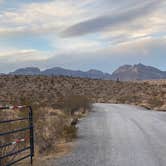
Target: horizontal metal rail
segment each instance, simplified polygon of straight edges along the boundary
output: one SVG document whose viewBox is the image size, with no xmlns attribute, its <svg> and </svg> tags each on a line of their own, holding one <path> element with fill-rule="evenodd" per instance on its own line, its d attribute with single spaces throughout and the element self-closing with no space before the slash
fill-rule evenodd
<svg viewBox="0 0 166 166">
<path fill-rule="evenodd" d="M 23 139 L 18 139 L 12 142 L 6 144 L 0 145 L 0 149 L 5 147 L 10 146 L 16 144 L 23 143 L 21 142 L 25 142 L 29 139 L 25 138 L 21 138 Z"/>
<path fill-rule="evenodd" d="M 0 161 L 1 160 L 5 158 L 9 157 L 13 155 L 16 155 L 27 150 L 31 148 L 30 146 L 27 147 L 22 149 L 14 152 L 12 152 L 0 157 Z"/>
<path fill-rule="evenodd" d="M 0 149 L 1 149 L 8 146 L 12 145 L 12 143 L 6 143 L 8 144 L 0 145 Z"/>
<path fill-rule="evenodd" d="M 14 164 L 27 158 L 31 157 L 31 154 L 30 154 L 28 155 L 27 155 L 21 158 L 10 163 L 5 166 L 10 166 Z"/>
<path fill-rule="evenodd" d="M 11 131 L 0 133 L 0 136 L 3 136 L 15 133 L 28 130 L 32 127 L 30 126 L 28 127 L 19 129 Z"/>
<path fill-rule="evenodd" d="M 6 120 L 0 121 L 0 124 L 5 123 L 15 122 L 20 121 L 29 120 L 29 118 L 20 118 L 16 119 Z"/>
<path fill-rule="evenodd" d="M 12 110 L 17 109 L 21 109 L 31 107 L 29 106 L 0 106 L 0 110 L 3 110 L 7 109 Z"/>
</svg>

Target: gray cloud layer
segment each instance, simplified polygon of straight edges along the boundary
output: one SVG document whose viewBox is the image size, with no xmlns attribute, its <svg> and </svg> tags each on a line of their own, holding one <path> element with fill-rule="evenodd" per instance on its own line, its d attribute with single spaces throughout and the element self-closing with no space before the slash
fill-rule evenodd
<svg viewBox="0 0 166 166">
<path fill-rule="evenodd" d="M 78 36 L 100 31 L 108 27 L 114 27 L 120 24 L 122 24 L 135 20 L 139 19 L 155 11 L 154 9 L 157 9 L 159 5 L 163 2 L 165 2 L 162 0 L 155 0 L 148 2 L 139 1 L 140 3 L 142 2 L 142 4 L 137 6 L 133 8 L 129 8 L 128 10 L 123 11 L 119 13 L 108 15 L 101 16 L 96 18 L 87 20 L 76 24 L 71 26 L 62 32 L 62 36 L 67 37 Z"/>
<path fill-rule="evenodd" d="M 121 65 L 126 64 L 131 64 L 140 62 L 140 61 L 148 65 L 151 65 L 156 66 L 163 70 L 166 70 L 164 66 L 165 66 L 165 60 L 164 62 L 165 57 L 166 47 L 165 48 L 166 42 L 166 38 L 158 39 L 150 39 L 146 38 L 148 39 L 144 39 L 133 42 L 133 41 L 125 44 L 121 44 L 118 46 L 111 46 L 111 47 L 92 52 L 79 53 L 77 52 L 70 52 L 66 54 L 55 54 L 55 56 L 49 58 L 44 60 L 32 60 L 34 61 L 29 60 L 25 63 L 22 63 L 22 61 L 18 61 L 13 63 L 11 62 L 6 62 L 6 60 L 2 58 L 0 58 L 1 63 L 0 67 L 0 71 L 4 71 L 8 72 L 18 68 L 18 66 L 20 67 L 35 66 L 43 68 L 48 68 L 58 66 L 74 69 L 80 69 L 87 70 L 91 68 L 95 68 L 100 69 L 107 72 L 112 72 L 113 70 Z M 163 66 L 163 68 L 160 67 Z"/>
<path fill-rule="evenodd" d="M 85 69 L 96 68 L 108 72 L 110 72 L 120 65 L 126 64 L 137 63 L 141 60 L 141 62 L 150 65 L 158 66 L 160 69 L 166 70 L 165 66 L 166 38 L 166 0 L 51 0 L 53 1 L 45 0 L 22 0 L 24 3 L 19 0 L 13 0 L 12 5 L 8 8 L 4 5 L 9 3 L 9 0 L 5 0 L 1 5 L 3 10 L 0 14 L 0 73 L 10 71 L 20 67 L 35 66 L 46 68 L 58 66 L 74 69 Z M 12 9 L 9 8 L 13 5 Z"/>
</svg>

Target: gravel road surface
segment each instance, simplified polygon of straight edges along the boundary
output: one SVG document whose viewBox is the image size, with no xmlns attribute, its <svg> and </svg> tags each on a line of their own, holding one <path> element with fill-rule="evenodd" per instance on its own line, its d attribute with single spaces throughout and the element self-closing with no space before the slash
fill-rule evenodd
<svg viewBox="0 0 166 166">
<path fill-rule="evenodd" d="M 55 160 L 50 161 L 49 165 L 52 166 L 166 166 L 166 113 L 161 112 L 147 111 L 135 106 L 124 105 L 114 104 L 94 104 L 94 112 L 90 113 L 88 117 L 80 121 L 79 126 L 79 135 L 74 148 L 72 152 L 62 158 Z"/>
</svg>

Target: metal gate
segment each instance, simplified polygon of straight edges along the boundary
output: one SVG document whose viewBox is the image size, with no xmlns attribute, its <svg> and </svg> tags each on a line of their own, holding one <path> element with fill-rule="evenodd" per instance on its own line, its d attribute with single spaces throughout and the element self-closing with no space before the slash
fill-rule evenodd
<svg viewBox="0 0 166 166">
<path fill-rule="evenodd" d="M 0 140 L 4 140 L 2 141 L 0 141 L 0 166 L 10 166 L 15 164 L 27 158 L 30 158 L 31 165 L 32 165 L 32 161 L 34 154 L 34 144 L 33 125 L 33 114 L 32 107 L 30 106 L 9 106 L 1 107 L 0 105 L 0 111 L 1 111 L 5 112 L 10 110 L 15 111 L 17 110 L 22 111 L 27 111 L 27 116 L 25 117 L 19 117 L 12 119 L 13 118 L 7 119 L 0 119 L 0 126 L 3 128 L 2 126 L 7 124 L 8 126 L 12 125 L 13 128 L 15 122 L 16 123 L 27 123 L 27 126 L 23 127 L 18 127 L 11 130 L 0 131 Z M 15 138 L 15 139 L 9 142 L 8 143 L 6 138 L 13 138 L 14 135 L 16 135 L 20 138 Z M 27 136 L 21 138 L 19 137 L 19 133 L 21 136 L 21 133 Z M 23 143 L 26 144 L 22 147 L 18 147 L 18 146 Z M 23 155 L 24 152 L 27 155 Z M 17 149 L 16 147 L 17 145 Z"/>
</svg>

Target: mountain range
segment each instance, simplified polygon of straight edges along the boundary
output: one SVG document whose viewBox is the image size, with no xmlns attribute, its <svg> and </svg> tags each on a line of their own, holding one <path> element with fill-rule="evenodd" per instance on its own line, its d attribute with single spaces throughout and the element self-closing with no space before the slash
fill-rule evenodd
<svg viewBox="0 0 166 166">
<path fill-rule="evenodd" d="M 9 73 L 9 75 L 37 75 L 56 76 L 68 76 L 86 78 L 99 79 L 112 80 L 116 80 L 118 79 L 122 81 L 137 80 L 147 80 L 162 79 L 166 79 L 166 71 L 162 71 L 156 68 L 151 66 L 147 66 L 140 63 L 139 64 L 133 65 L 124 65 L 120 67 L 111 74 L 102 72 L 103 71 L 92 69 L 87 71 L 73 70 L 65 69 L 60 67 L 56 67 L 48 69 L 42 71 L 38 68 L 34 67 L 21 68 Z"/>
</svg>

